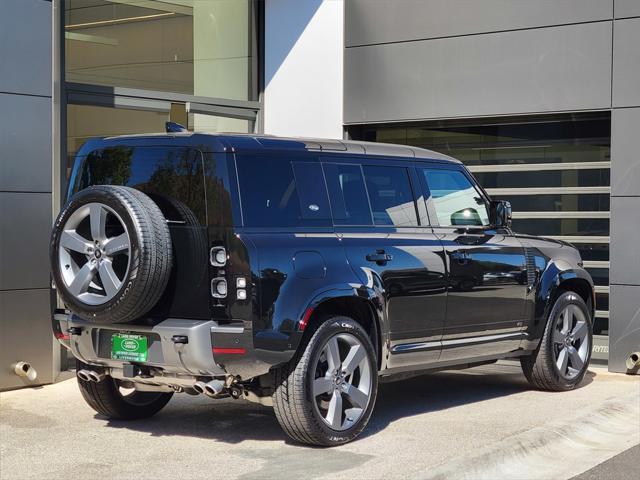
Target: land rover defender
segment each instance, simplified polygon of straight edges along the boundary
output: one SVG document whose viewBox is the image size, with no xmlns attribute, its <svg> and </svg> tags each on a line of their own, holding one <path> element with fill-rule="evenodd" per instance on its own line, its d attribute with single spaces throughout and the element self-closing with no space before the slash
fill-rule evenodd
<svg viewBox="0 0 640 480">
<path fill-rule="evenodd" d="M 519 359 L 527 379 L 535 388 L 557 391 L 573 389 L 583 380 L 591 355 L 594 287 L 576 249 L 564 242 L 513 233 L 510 206 L 507 201 L 492 201 L 460 161 L 432 151 L 400 145 L 233 134 L 174 133 L 91 139 L 79 151 L 71 174 L 67 202 L 54 224 L 49 255 L 55 287 L 66 308 L 54 311 L 53 332 L 77 359 L 77 380 L 83 397 L 98 413 L 117 420 L 149 417 L 165 406 L 174 393 L 243 399 L 273 406 L 280 425 L 291 438 L 307 444 L 331 446 L 351 441 L 365 428 L 375 405 L 379 379 L 435 370 L 472 366 L 508 358 Z"/>
</svg>

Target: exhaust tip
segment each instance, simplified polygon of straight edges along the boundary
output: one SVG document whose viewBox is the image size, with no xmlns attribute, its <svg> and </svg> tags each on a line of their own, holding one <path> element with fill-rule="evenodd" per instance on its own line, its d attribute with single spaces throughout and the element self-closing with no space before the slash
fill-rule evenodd
<svg viewBox="0 0 640 480">
<path fill-rule="evenodd" d="M 201 394 L 205 394 L 205 383 L 200 381 L 198 381 L 193 385 L 193 389 L 198 393 Z"/>
<path fill-rule="evenodd" d="M 213 397 L 218 395 L 222 393 L 224 388 L 224 383 L 220 380 L 211 380 L 204 385 L 205 393 L 209 396 Z"/>
<path fill-rule="evenodd" d="M 105 375 L 104 374 L 93 371 L 89 371 L 88 374 L 89 379 L 92 381 L 97 383 L 102 381 L 103 380 Z"/>
<path fill-rule="evenodd" d="M 76 372 L 77 377 L 84 381 L 91 381 L 87 374 L 87 371 L 85 370 L 80 370 Z"/>
<path fill-rule="evenodd" d="M 629 373 L 634 373 L 640 370 L 640 352 L 635 352 L 630 355 L 629 356 L 626 361 L 626 366 Z"/>
</svg>

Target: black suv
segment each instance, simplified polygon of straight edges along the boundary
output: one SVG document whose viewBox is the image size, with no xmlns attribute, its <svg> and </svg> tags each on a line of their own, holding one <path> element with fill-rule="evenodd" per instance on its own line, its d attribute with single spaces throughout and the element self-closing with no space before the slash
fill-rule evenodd
<svg viewBox="0 0 640 480">
<path fill-rule="evenodd" d="M 79 152 L 71 176 L 67 202 L 54 225 L 50 254 L 55 286 L 67 309 L 54 312 L 54 333 L 78 360 L 77 375 L 82 396 L 97 412 L 111 418 L 134 419 L 155 415 L 176 392 L 220 398 L 229 396 L 272 405 L 283 430 L 296 441 L 319 445 L 338 445 L 352 440 L 365 428 L 375 404 L 379 377 L 398 378 L 414 372 L 471 366 L 519 357 L 526 377 L 537 388 L 556 391 L 572 389 L 583 380 L 591 355 L 594 288 L 576 249 L 567 243 L 512 233 L 509 202 L 492 201 L 459 161 L 432 151 L 397 145 L 263 136 L 174 133 L 89 140 Z"/>
</svg>

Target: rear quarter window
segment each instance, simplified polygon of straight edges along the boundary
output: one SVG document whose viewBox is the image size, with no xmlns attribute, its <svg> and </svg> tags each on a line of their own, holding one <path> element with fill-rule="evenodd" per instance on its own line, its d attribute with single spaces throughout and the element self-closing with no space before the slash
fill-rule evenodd
<svg viewBox="0 0 640 480">
<path fill-rule="evenodd" d="M 251 155 L 237 155 L 236 162 L 244 225 L 250 227 L 331 227 L 331 215 L 320 163 L 273 156 Z"/>
<path fill-rule="evenodd" d="M 205 184 L 203 172 L 203 159 L 200 151 L 192 148 L 135 147 L 120 146 L 93 151 L 83 159 L 73 191 L 78 191 L 93 185 L 118 185 L 132 187 L 149 195 L 158 205 L 167 219 L 189 225 L 198 224 L 206 224 Z"/>
</svg>

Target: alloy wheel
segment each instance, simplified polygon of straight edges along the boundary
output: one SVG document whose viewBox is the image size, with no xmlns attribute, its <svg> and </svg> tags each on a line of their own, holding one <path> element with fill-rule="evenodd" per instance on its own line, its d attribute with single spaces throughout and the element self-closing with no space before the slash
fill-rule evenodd
<svg viewBox="0 0 640 480">
<path fill-rule="evenodd" d="M 579 374 L 586 363 L 590 348 L 589 331 L 588 323 L 584 313 L 577 305 L 570 304 L 565 307 L 558 316 L 554 327 L 553 336 L 553 345 L 554 361 L 557 369 L 561 376 L 569 380 L 574 378 Z"/>
<path fill-rule="evenodd" d="M 101 305 L 113 299 L 120 289 L 128 273 L 131 254 L 131 240 L 125 224 L 117 213 L 111 208 L 101 203 L 88 203 L 74 212 L 65 223 L 60 239 L 58 253 L 59 269 L 68 292 L 82 302 L 89 305 Z"/>
<path fill-rule="evenodd" d="M 312 392 L 314 407 L 326 425 L 332 429 L 340 431 L 346 430 L 356 424 L 365 412 L 370 401 L 373 384 L 372 370 L 365 346 L 354 335 L 347 333 L 341 333 L 333 336 L 325 343 L 316 362 L 314 379 L 312 385 Z"/>
</svg>

